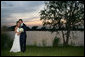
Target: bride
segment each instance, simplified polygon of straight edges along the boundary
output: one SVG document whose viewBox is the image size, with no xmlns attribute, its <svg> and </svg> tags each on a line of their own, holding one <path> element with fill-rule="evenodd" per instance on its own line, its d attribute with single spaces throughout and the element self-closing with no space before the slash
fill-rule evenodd
<svg viewBox="0 0 85 57">
<path fill-rule="evenodd" d="M 21 31 L 20 33 L 19 30 L 20 24 L 18 20 L 16 23 L 15 32 L 15 36 L 12 47 L 10 51 L 11 52 L 20 52 L 21 51 L 20 46 L 20 35 Z"/>
</svg>

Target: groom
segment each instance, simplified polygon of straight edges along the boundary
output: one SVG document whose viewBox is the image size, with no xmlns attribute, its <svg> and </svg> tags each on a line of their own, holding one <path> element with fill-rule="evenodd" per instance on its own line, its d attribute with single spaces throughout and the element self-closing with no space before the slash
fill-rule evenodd
<svg viewBox="0 0 85 57">
<path fill-rule="evenodd" d="M 26 25 L 24 24 L 22 19 L 19 19 L 19 23 L 22 25 L 19 27 L 24 29 L 24 32 L 21 32 L 20 37 L 20 43 L 21 51 L 24 52 L 25 52 L 26 48 L 26 36 L 27 38 L 26 32 L 27 28 L 26 30 Z"/>
</svg>

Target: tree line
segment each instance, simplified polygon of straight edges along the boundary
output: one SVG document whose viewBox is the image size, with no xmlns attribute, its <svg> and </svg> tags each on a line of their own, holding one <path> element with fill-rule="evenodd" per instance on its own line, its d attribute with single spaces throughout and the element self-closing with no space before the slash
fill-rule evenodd
<svg viewBox="0 0 85 57">
<path fill-rule="evenodd" d="M 59 28 L 60 27 L 52 28 L 51 28 L 43 26 L 40 28 L 38 27 L 40 26 L 32 26 L 31 29 L 28 25 L 27 27 L 27 31 L 62 31 L 60 30 L 66 31 L 66 28 L 65 27 Z M 8 27 L 6 26 L 2 26 L 1 29 L 3 31 L 14 31 L 15 27 L 15 25 L 13 26 Z M 83 29 L 82 26 L 74 26 L 76 27 L 72 27 L 71 30 L 74 31 L 84 31 L 84 27 Z"/>
</svg>

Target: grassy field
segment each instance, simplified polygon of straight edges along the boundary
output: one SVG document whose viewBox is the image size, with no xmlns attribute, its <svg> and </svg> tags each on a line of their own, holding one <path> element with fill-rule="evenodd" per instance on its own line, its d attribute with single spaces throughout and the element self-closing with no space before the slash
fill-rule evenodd
<svg viewBox="0 0 85 57">
<path fill-rule="evenodd" d="M 1 50 L 1 56 L 84 56 L 84 47 L 39 47 L 27 46 L 27 48 L 25 49 L 27 49 L 24 53 L 20 52 L 16 53 L 10 53 L 9 51 L 10 49 Z"/>
</svg>

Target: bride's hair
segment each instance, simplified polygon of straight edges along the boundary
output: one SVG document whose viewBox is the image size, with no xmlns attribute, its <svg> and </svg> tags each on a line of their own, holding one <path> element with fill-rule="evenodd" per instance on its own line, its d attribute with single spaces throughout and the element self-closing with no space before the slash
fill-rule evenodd
<svg viewBox="0 0 85 57">
<path fill-rule="evenodd" d="M 18 22 L 20 21 L 16 21 L 16 25 Z"/>
<path fill-rule="evenodd" d="M 16 21 L 16 27 L 17 25 L 19 21 Z"/>
</svg>

